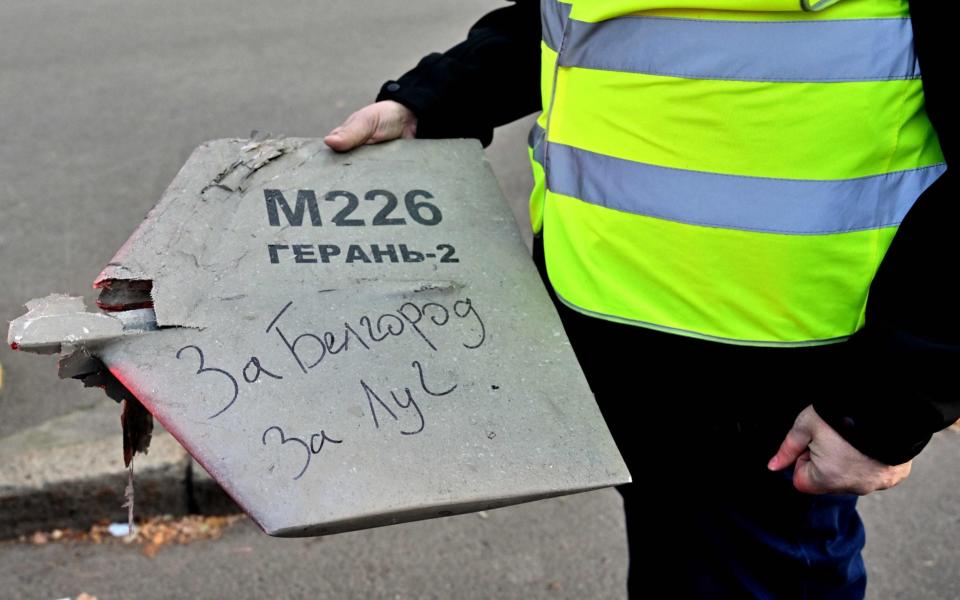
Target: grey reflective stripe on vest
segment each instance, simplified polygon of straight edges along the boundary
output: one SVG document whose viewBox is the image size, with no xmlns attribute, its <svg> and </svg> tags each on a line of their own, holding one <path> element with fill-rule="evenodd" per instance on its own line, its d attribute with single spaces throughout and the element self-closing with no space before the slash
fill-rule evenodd
<svg viewBox="0 0 960 600">
<path fill-rule="evenodd" d="M 898 225 L 919 195 L 945 171 L 945 164 L 873 176 L 840 180 L 794 180 L 727 175 L 662 167 L 602 155 L 556 143 L 548 143 L 549 163 L 546 186 L 550 191 L 612 209 L 695 225 L 763 232 L 795 234 L 828 234 Z"/>
<path fill-rule="evenodd" d="M 921 76 L 913 45 L 911 20 L 907 18 L 751 22 L 627 16 L 596 23 L 570 20 L 559 65 L 596 69 L 700 79 L 799 82 L 826 82 L 913 79 Z"/>
<path fill-rule="evenodd" d="M 542 166 L 543 166 L 545 147 L 545 131 L 538 123 L 534 123 L 528 135 L 528 145 L 533 151 L 533 160 Z"/>
<path fill-rule="evenodd" d="M 564 27 L 571 11 L 571 5 L 559 2 L 555 0 L 541 0 L 541 15 L 542 37 L 547 46 L 555 51 L 559 51 L 560 45 L 562 39 Z"/>
</svg>

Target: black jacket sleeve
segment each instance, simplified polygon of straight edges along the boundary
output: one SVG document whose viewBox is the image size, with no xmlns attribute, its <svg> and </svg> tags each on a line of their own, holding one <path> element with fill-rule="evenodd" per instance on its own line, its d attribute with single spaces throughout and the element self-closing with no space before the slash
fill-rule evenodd
<svg viewBox="0 0 960 600">
<path fill-rule="evenodd" d="M 850 373 L 868 384 L 853 388 L 850 393 L 813 403 L 819 415 L 862 452 L 889 464 L 899 464 L 911 459 L 925 446 L 933 433 L 960 419 L 960 394 L 957 387 L 957 370 L 960 365 L 960 319 L 958 315 L 958 296 L 953 286 L 959 257 L 955 238 L 960 216 L 956 187 L 958 159 L 954 145 L 957 140 L 955 121 L 956 94 L 950 90 L 951 57 L 955 44 L 936 27 L 939 15 L 933 2 L 910 2 L 916 49 L 923 78 L 927 113 L 937 133 L 949 169 L 919 199 L 904 220 L 871 287 L 866 326 L 851 342 L 862 365 L 851 365 Z"/>
<path fill-rule="evenodd" d="M 444 53 L 432 53 L 423 58 L 416 67 L 395 81 L 388 81 L 382 87 L 377 100 L 394 100 L 408 107 L 417 117 L 417 138 L 478 138 L 485 147 L 491 142 L 494 128 L 518 119 L 541 109 L 539 81 L 540 49 L 540 26 L 539 3 L 535 0 L 517 0 L 510 6 L 498 9 L 486 15 L 470 29 L 467 39 Z"/>
</svg>

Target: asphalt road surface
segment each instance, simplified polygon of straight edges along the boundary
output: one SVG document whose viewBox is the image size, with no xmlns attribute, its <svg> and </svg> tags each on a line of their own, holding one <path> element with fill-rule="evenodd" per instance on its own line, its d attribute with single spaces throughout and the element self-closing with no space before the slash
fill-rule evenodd
<svg viewBox="0 0 960 600">
<path fill-rule="evenodd" d="M 84 295 L 92 306 L 91 282 L 156 201 L 193 148 L 206 139 L 246 136 L 253 129 L 295 136 L 322 136 L 355 108 L 371 101 L 382 81 L 397 76 L 428 51 L 442 50 L 456 42 L 479 15 L 500 3 L 492 1 L 346 2 L 273 1 L 269 2 L 102 0 L 4 0 L 0 13 L 0 321 L 21 315 L 24 301 L 56 291 Z M 559 597 L 620 598 L 626 563 L 619 499 L 608 491 L 490 512 L 487 519 L 472 515 L 313 540 L 288 541 L 268 539 L 248 524 L 233 527 L 222 540 L 166 549 L 151 560 L 124 546 L 0 544 L 0 597 L 53 598 L 86 592 L 105 597 L 374 597 L 419 598 Z M 957 488 L 960 435 L 948 431 L 937 438 L 905 486 L 864 499 L 872 598 L 960 598 Z M 56 379 L 54 358 L 23 355 L 0 349 L 6 380 L 0 395 L 0 436 L 99 400 L 100 392 Z M 520 220 L 529 179 L 524 145 L 529 120 L 500 129 L 488 153 Z"/>
</svg>

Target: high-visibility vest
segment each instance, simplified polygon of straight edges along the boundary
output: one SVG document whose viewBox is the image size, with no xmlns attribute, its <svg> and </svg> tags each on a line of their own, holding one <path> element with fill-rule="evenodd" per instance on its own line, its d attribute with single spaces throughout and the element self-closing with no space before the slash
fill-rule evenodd
<svg viewBox="0 0 960 600">
<path fill-rule="evenodd" d="M 907 0 L 575 0 L 571 3 L 542 0 L 542 112 L 530 136 L 535 185 L 529 206 L 534 233 L 542 231 L 548 275 L 560 299 L 578 311 L 598 317 L 706 339 L 749 345 L 814 345 L 842 341 L 863 326 L 869 286 L 898 227 L 916 198 L 946 170 L 936 135 L 926 116 Z"/>
</svg>

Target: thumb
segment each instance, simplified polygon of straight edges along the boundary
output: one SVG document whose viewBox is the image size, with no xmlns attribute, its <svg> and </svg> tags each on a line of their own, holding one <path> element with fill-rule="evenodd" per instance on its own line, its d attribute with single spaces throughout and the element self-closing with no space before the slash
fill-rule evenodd
<svg viewBox="0 0 960 600">
<path fill-rule="evenodd" d="M 324 138 L 324 142 L 333 149 L 341 152 L 349 150 L 366 143 L 376 132 L 378 124 L 375 112 L 362 110 L 353 114 L 342 124 L 333 130 Z"/>
<path fill-rule="evenodd" d="M 808 494 L 821 494 L 830 491 L 825 486 L 815 463 L 811 458 L 809 451 L 805 451 L 797 460 L 793 478 L 793 484 L 796 490 Z"/>
<path fill-rule="evenodd" d="M 780 446 L 777 452 L 771 459 L 768 464 L 768 469 L 774 471 L 778 471 L 790 466 L 807 451 L 807 448 L 812 439 L 811 432 L 798 420 L 787 434 Z"/>
</svg>

